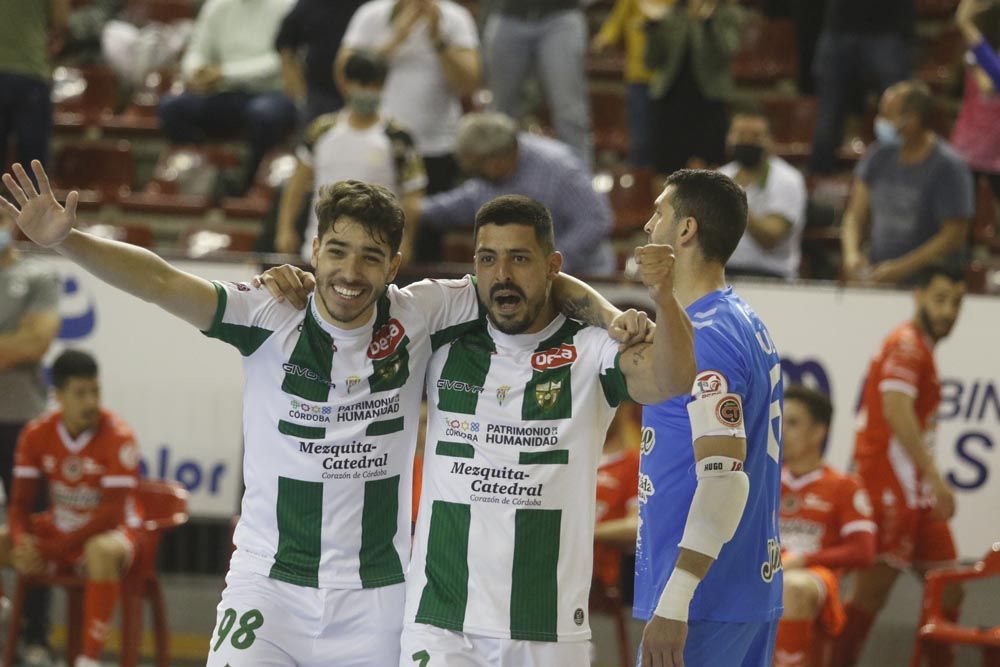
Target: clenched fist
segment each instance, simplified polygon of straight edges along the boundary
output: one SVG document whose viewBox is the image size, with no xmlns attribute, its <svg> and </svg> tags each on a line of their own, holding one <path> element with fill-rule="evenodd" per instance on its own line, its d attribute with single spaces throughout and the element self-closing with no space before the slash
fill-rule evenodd
<svg viewBox="0 0 1000 667">
<path fill-rule="evenodd" d="M 675 260 L 674 249 L 671 245 L 649 244 L 635 249 L 635 256 L 641 281 L 649 290 L 650 295 L 655 302 L 659 303 L 660 299 L 673 299 L 673 279 Z"/>
</svg>

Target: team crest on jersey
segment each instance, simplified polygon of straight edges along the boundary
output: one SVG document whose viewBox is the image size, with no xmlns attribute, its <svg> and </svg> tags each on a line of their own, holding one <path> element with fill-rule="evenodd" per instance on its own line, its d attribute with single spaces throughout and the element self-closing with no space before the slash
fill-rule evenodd
<svg viewBox="0 0 1000 667">
<path fill-rule="evenodd" d="M 795 515 L 801 508 L 801 502 L 799 496 L 793 493 L 788 494 L 782 494 L 780 504 L 780 510 L 782 514 Z"/>
<path fill-rule="evenodd" d="M 357 386 L 361 381 L 361 377 L 356 375 L 346 377 L 346 381 L 347 393 L 350 394 L 353 387 Z"/>
<path fill-rule="evenodd" d="M 134 469 L 138 466 L 140 457 L 138 448 L 134 442 L 128 442 L 119 449 L 119 460 L 123 467 L 128 470 Z"/>
<path fill-rule="evenodd" d="M 549 410 L 556 404 L 561 390 L 562 381 L 551 381 L 537 384 L 535 388 L 535 398 L 537 403 L 542 410 Z"/>
<path fill-rule="evenodd" d="M 574 345 L 564 343 L 557 347 L 553 348 L 533 354 L 532 359 L 532 367 L 537 371 L 551 370 L 572 364 L 577 359 L 577 352 Z"/>
<path fill-rule="evenodd" d="M 405 335 L 405 330 L 402 324 L 396 319 L 392 318 L 377 332 L 373 336 L 368 351 L 368 357 L 375 360 L 384 359 L 394 353 Z"/>
<path fill-rule="evenodd" d="M 713 370 L 708 370 L 697 375 L 693 387 L 692 394 L 699 398 L 705 398 L 722 395 L 728 392 L 728 385 L 724 376 L 720 373 Z"/>
<path fill-rule="evenodd" d="M 388 382 L 400 371 L 401 365 L 401 360 L 398 356 L 375 370 L 375 380 L 378 382 Z"/>
<path fill-rule="evenodd" d="M 509 385 L 501 385 L 496 391 L 496 397 L 498 401 L 498 405 L 502 406 L 506 398 L 508 393 L 511 388 Z"/>
<path fill-rule="evenodd" d="M 75 482 L 81 479 L 83 472 L 83 463 L 80 458 L 73 456 L 69 456 L 63 460 L 61 468 L 61 474 L 68 482 Z"/>
<path fill-rule="evenodd" d="M 716 411 L 716 415 L 719 422 L 726 426 L 736 428 L 742 425 L 742 409 L 739 401 L 735 398 L 731 396 L 726 396 L 717 404 Z"/>
</svg>

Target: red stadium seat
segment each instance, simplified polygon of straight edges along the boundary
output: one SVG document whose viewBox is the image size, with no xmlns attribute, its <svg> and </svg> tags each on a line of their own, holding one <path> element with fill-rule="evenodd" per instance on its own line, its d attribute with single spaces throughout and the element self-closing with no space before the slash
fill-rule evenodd
<svg viewBox="0 0 1000 667">
<path fill-rule="evenodd" d="M 204 228 L 191 228 L 182 233 L 180 241 L 182 247 L 187 254 L 192 257 L 201 257 L 215 253 L 236 252 L 252 252 L 257 238 L 257 233 L 253 231 L 227 229 L 219 230 Z"/>
<path fill-rule="evenodd" d="M 961 645 L 979 647 L 983 654 L 983 666 L 988 667 L 1000 667 L 1000 625 L 990 628 L 964 627 L 947 619 L 942 610 L 942 597 L 945 585 L 952 582 L 967 582 L 1000 575 L 1000 542 L 996 542 L 982 560 L 972 566 L 937 569 L 928 573 L 924 590 L 920 623 L 910 667 L 921 667 L 924 650 L 931 644 Z"/>
<path fill-rule="evenodd" d="M 623 155 L 627 152 L 628 146 L 627 119 L 624 94 L 619 90 L 591 90 L 590 95 L 594 147 L 596 151 L 605 151 Z"/>
<path fill-rule="evenodd" d="M 946 18 L 951 16 L 955 12 L 960 0 L 915 0 L 915 7 L 918 18 L 923 19 Z"/>
<path fill-rule="evenodd" d="M 128 0 L 128 16 L 138 23 L 152 22 L 171 23 L 178 21 L 195 19 L 197 12 L 197 3 L 192 0 Z"/>
<path fill-rule="evenodd" d="M 1000 250 L 1000 236 L 998 236 L 998 210 L 995 195 L 986 176 L 981 176 L 976 185 L 976 210 L 973 221 L 972 235 L 974 243 L 988 247 L 994 253 Z"/>
<path fill-rule="evenodd" d="M 199 215 L 207 212 L 212 203 L 212 198 L 220 172 L 237 166 L 237 159 L 233 152 L 222 146 L 177 146 L 169 149 L 162 154 L 154 170 L 153 178 L 141 192 L 122 198 L 121 205 L 124 210 L 134 212 L 159 213 L 170 215 Z"/>
<path fill-rule="evenodd" d="M 925 82 L 937 93 L 946 92 L 956 84 L 960 75 L 960 66 L 966 47 L 963 37 L 957 27 L 951 26 L 943 30 L 927 45 L 925 59 L 918 71 L 918 77 Z"/>
<path fill-rule="evenodd" d="M 134 560 L 121 582 L 121 615 L 122 622 L 121 667 L 136 667 L 138 663 L 143 617 L 143 601 L 151 605 L 155 643 L 155 664 L 159 667 L 170 667 L 170 641 L 165 603 L 155 567 L 158 547 L 162 533 L 188 522 L 187 493 L 178 483 L 141 480 L 136 492 L 144 514 L 144 535 L 137 548 Z M 30 587 L 40 586 L 59 587 L 66 589 L 68 599 L 67 646 L 67 662 L 72 665 L 82 648 L 83 591 L 86 581 L 85 577 L 73 575 L 46 575 L 35 577 L 18 576 L 4 650 L 3 667 L 13 667 L 18 640 L 25 596 Z"/>
<path fill-rule="evenodd" d="M 95 208 L 107 203 L 116 202 L 130 194 L 134 176 L 133 158 L 130 144 L 126 141 L 81 142 L 64 145 L 57 153 L 52 172 L 52 183 L 56 197 L 62 201 L 71 189 L 80 193 L 80 205 L 82 209 Z"/>
<path fill-rule="evenodd" d="M 621 168 L 613 171 L 596 174 L 593 180 L 595 190 L 605 193 L 609 198 L 614 218 L 613 237 L 626 238 L 631 236 L 642 228 L 651 216 L 655 197 L 653 190 L 654 173 L 650 170 Z"/>
<path fill-rule="evenodd" d="M 58 129 L 77 129 L 96 124 L 113 115 L 117 93 L 117 85 L 115 75 L 111 69 L 101 66 L 91 66 L 82 68 L 58 67 L 54 70 L 52 93 L 54 126 Z"/>
<path fill-rule="evenodd" d="M 790 20 L 771 20 L 756 15 L 744 26 L 742 44 L 740 50 L 733 59 L 731 67 L 732 74 L 737 83 L 748 85 L 769 85 L 781 80 L 795 78 L 798 73 L 798 59 L 795 38 L 795 26 Z"/>
<path fill-rule="evenodd" d="M 763 109 L 768 119 L 773 140 L 773 152 L 789 161 L 798 162 L 808 157 L 812 148 L 817 116 L 817 102 L 814 97 L 805 96 L 801 97 L 768 97 L 760 99 Z"/>
<path fill-rule="evenodd" d="M 474 248 L 472 232 L 472 227 L 467 229 L 451 230 L 443 236 L 442 243 L 442 260 L 446 262 L 469 264 L 473 262 L 474 254 Z"/>
<path fill-rule="evenodd" d="M 221 204 L 223 210 L 227 217 L 260 219 L 265 216 L 271 204 L 275 189 L 282 185 L 290 178 L 296 167 L 296 159 L 289 150 L 280 149 L 265 156 L 258 169 L 253 184 L 245 196 L 223 198 Z"/>
</svg>

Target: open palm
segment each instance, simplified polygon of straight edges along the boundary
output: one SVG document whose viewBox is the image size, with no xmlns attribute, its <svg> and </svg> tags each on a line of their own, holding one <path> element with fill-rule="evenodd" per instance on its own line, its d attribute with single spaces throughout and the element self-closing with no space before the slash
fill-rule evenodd
<svg viewBox="0 0 1000 667">
<path fill-rule="evenodd" d="M 78 201 L 78 194 L 75 190 L 67 196 L 65 208 L 58 203 L 52 194 L 48 178 L 40 162 L 36 160 L 30 163 L 39 185 L 39 193 L 35 188 L 27 173 L 21 164 L 15 164 L 12 169 L 14 176 L 8 173 L 3 175 L 2 180 L 20 208 L 0 196 L 0 205 L 15 221 L 28 238 L 40 246 L 49 247 L 59 244 L 71 231 L 76 221 L 76 208 Z"/>
</svg>

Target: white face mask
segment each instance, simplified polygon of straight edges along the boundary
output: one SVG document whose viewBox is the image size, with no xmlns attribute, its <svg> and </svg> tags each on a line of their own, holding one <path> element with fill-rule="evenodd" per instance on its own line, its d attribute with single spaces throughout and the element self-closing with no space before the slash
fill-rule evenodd
<svg viewBox="0 0 1000 667">
<path fill-rule="evenodd" d="M 893 123 L 884 117 L 879 116 L 875 118 L 874 129 L 874 133 L 878 141 L 883 144 L 890 145 L 897 145 L 902 142 L 897 129 Z"/>
</svg>

